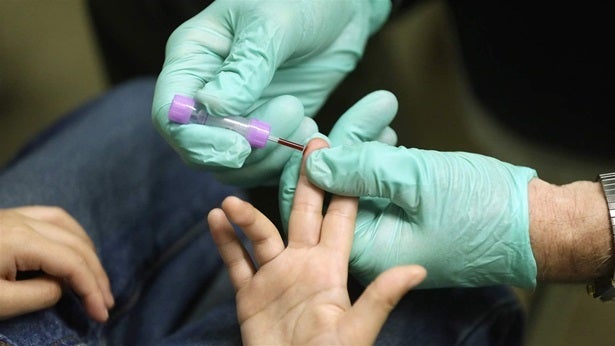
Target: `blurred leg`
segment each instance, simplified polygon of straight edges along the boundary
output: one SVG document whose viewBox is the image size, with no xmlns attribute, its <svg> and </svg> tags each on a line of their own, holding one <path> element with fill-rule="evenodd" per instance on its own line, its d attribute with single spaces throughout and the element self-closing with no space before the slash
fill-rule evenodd
<svg viewBox="0 0 615 346">
<path fill-rule="evenodd" d="M 525 319 L 523 310 L 514 294 L 508 287 L 501 286 L 478 288 L 453 288 L 411 291 L 400 303 L 393 312 L 380 333 L 376 345 L 398 345 L 402 344 L 437 345 L 523 345 L 523 340 Z"/>
<path fill-rule="evenodd" d="M 67 294 L 55 308 L 31 314 L 0 323 L 0 334 L 17 343 L 28 343 L 39 334 L 48 343 L 53 340 L 72 342 L 94 340 L 108 336 L 111 343 L 146 343 L 171 332 L 190 311 L 193 303 L 203 293 L 221 268 L 221 262 L 203 222 L 205 214 L 227 195 L 241 193 L 235 189 L 217 183 L 209 174 L 188 168 L 156 132 L 151 124 L 150 115 L 154 79 L 141 79 L 123 85 L 72 113 L 37 139 L 0 173 L 0 208 L 32 204 L 61 206 L 81 223 L 96 244 L 99 254 L 111 280 L 117 305 L 105 327 L 89 322 L 73 295 Z"/>
</svg>

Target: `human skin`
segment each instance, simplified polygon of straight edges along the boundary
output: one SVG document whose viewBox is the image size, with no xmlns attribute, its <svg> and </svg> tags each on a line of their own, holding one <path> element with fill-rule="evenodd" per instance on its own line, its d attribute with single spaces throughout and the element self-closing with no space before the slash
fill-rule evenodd
<svg viewBox="0 0 615 346">
<path fill-rule="evenodd" d="M 612 257 L 613 249 L 613 239 L 605 197 L 599 182 L 579 181 L 560 186 L 551 184 L 536 178 L 529 182 L 530 239 L 538 270 L 538 280 L 552 282 L 587 282 L 598 277 L 612 274 L 614 265 Z"/>
<path fill-rule="evenodd" d="M 69 287 L 80 296 L 87 312 L 96 321 L 103 322 L 108 319 L 108 311 L 114 304 L 108 277 L 101 264 L 91 240 L 81 226 L 67 213 L 62 208 L 42 206 L 27 206 L 0 210 L 0 320 L 54 306 L 60 298 L 64 287 Z M 25 271 L 42 271 L 41 275 L 22 280 L 17 280 L 17 273 Z"/>
<path fill-rule="evenodd" d="M 308 182 L 303 172 L 299 178 L 289 222 L 288 246 L 285 246 L 278 230 L 265 216 L 248 203 L 234 197 L 227 198 L 220 209 L 213 209 L 208 216 L 212 236 L 227 267 L 236 292 L 237 310 L 243 341 L 246 345 L 303 344 L 327 345 L 346 344 L 372 344 L 389 313 L 405 293 L 424 279 L 426 272 L 422 267 L 414 265 L 393 268 L 385 272 L 369 285 L 355 304 L 351 305 L 347 288 L 348 264 L 357 210 L 357 198 L 333 196 L 327 208 L 326 215 L 322 214 L 324 192 Z M 239 226 L 251 241 L 257 263 L 254 264 L 234 232 L 229 221 Z M 307 146 L 304 158 L 317 148 L 327 145 L 323 140 L 313 140 Z"/>
</svg>

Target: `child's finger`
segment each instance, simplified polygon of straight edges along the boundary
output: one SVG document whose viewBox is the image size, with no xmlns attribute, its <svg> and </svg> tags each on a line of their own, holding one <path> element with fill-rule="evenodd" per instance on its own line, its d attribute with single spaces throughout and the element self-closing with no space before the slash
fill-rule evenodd
<svg viewBox="0 0 615 346">
<path fill-rule="evenodd" d="M 255 269 L 251 259 L 249 255 L 241 243 L 232 226 L 228 220 L 223 210 L 217 208 L 210 211 L 207 218 L 211 233 L 213 239 L 224 262 L 228 269 L 230 278 L 233 285 L 237 291 L 244 287 L 254 275 Z"/>
<path fill-rule="evenodd" d="M 357 215 L 358 205 L 358 198 L 354 197 L 340 196 L 333 196 L 324 217 L 321 236 L 321 244 L 337 250 L 346 260 L 349 258 L 355 229 L 355 223 Z"/>
<path fill-rule="evenodd" d="M 328 143 L 324 140 L 319 138 L 314 138 L 308 143 L 305 149 L 301 167 L 301 171 L 296 188 L 289 220 L 289 226 L 288 243 L 289 247 L 297 246 L 314 246 L 319 243 L 323 216 L 322 212 L 324 197 L 324 191 L 309 182 L 305 174 L 305 160 L 311 152 L 320 148 L 327 147 Z"/>
<path fill-rule="evenodd" d="M 241 228 L 245 234 L 252 243 L 255 259 L 258 265 L 262 266 L 280 254 L 285 248 L 283 241 L 279 232 L 274 224 L 264 215 L 251 204 L 236 197 L 231 196 L 225 199 L 222 204 L 222 207 L 229 220 Z"/>
</svg>

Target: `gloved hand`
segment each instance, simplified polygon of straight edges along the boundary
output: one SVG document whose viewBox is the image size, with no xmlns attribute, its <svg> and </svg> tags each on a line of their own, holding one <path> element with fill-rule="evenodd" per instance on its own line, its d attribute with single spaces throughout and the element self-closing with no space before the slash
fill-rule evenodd
<svg viewBox="0 0 615 346">
<path fill-rule="evenodd" d="M 199 166 L 236 168 L 249 165 L 254 166 L 251 174 L 218 175 L 226 181 L 246 185 L 256 185 L 264 179 L 273 179 L 271 172 L 279 172 L 290 155 L 290 150 L 275 150 L 272 144 L 260 150 L 262 156 L 268 156 L 267 160 L 250 160 L 259 150 L 251 151 L 247 142 L 239 135 L 218 129 L 210 131 L 203 128 L 181 131 L 167 121 L 167 114 L 173 95 L 178 94 L 194 97 L 214 115 L 237 115 L 260 116 L 250 112 L 277 96 L 287 94 L 297 97 L 305 109 L 305 115 L 312 117 L 324 102 L 328 95 L 347 73 L 353 70 L 362 54 L 369 35 L 378 29 L 387 18 L 391 5 L 390 0 L 306 1 L 286 1 L 272 0 L 250 1 L 218 0 L 194 17 L 179 26 L 169 38 L 164 66 L 157 82 L 153 105 L 153 122 L 165 138 L 187 162 Z M 272 135 L 303 143 L 313 132 L 313 124 L 288 120 L 290 115 L 278 109 L 271 109 Z"/>
<path fill-rule="evenodd" d="M 165 138 L 170 142 L 174 140 L 176 144 L 175 148 L 185 162 L 200 167 L 206 164 L 208 170 L 214 172 L 216 178 L 220 181 L 238 186 L 247 187 L 277 183 L 283 166 L 294 150 L 274 143 L 267 143 L 264 148 L 251 151 L 250 146 L 245 138 L 230 130 L 196 124 L 182 124 L 168 123 L 162 133 Z M 303 105 L 294 97 L 286 95 L 274 98 L 251 111 L 247 116 L 261 119 L 271 125 L 271 135 L 285 138 L 298 143 L 304 143 L 307 138 L 318 131 L 316 123 L 310 118 L 304 116 Z M 201 161 L 197 162 L 192 160 L 194 155 L 198 155 Z M 280 113 L 285 116 L 281 122 Z"/>
<path fill-rule="evenodd" d="M 443 152 L 395 147 L 375 142 L 319 150 L 311 154 L 306 165 L 308 178 L 316 185 L 335 194 L 370 197 L 361 199 L 350 263 L 350 271 L 365 284 L 389 267 L 412 263 L 423 265 L 428 271 L 427 281 L 420 287 L 479 286 L 498 284 L 509 284 L 521 287 L 534 287 L 536 278 L 536 266 L 529 240 L 528 183 L 536 174 L 534 170 L 509 164 L 487 156 L 461 152 Z"/>
<path fill-rule="evenodd" d="M 331 147 L 347 145 L 361 142 L 374 140 L 391 145 L 397 144 L 397 136 L 395 132 L 389 125 L 395 117 L 398 107 L 397 100 L 393 94 L 387 91 L 379 90 L 365 96 L 343 114 L 335 123 L 328 138 L 321 134 L 319 136 L 328 140 Z M 279 198 L 280 211 L 283 231 L 288 232 L 288 219 L 290 215 L 302 157 L 298 152 L 290 158 L 283 171 L 280 179 Z"/>
</svg>

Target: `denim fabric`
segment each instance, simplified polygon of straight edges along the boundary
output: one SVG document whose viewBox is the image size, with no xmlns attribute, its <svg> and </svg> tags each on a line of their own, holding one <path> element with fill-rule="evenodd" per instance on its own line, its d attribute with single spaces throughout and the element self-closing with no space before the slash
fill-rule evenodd
<svg viewBox="0 0 615 346">
<path fill-rule="evenodd" d="M 377 345 L 404 345 L 408 344 L 423 345 L 522 345 L 525 319 L 523 311 L 517 299 L 509 287 L 502 286 L 477 288 L 454 288 L 411 291 L 400 303 L 389 317 L 377 340 Z"/>
<path fill-rule="evenodd" d="M 68 115 L 25 148 L 0 174 L 0 208 L 35 204 L 60 206 L 76 218 L 91 236 L 110 278 L 116 303 L 107 324 L 98 324 L 88 318 L 76 296 L 69 292 L 52 308 L 0 322 L 0 345 L 239 345 L 241 340 L 235 312 L 234 294 L 204 220 L 205 214 L 229 194 L 243 196 L 241 191 L 218 183 L 208 173 L 187 167 L 156 132 L 151 124 L 150 112 L 154 80 L 145 78 L 124 84 Z M 504 287 L 489 288 L 428 290 L 411 292 L 394 311 L 377 340 L 378 345 L 513 345 L 522 343 L 523 314 L 513 295 Z M 361 287 L 352 283 L 353 296 L 360 294 Z"/>
<path fill-rule="evenodd" d="M 217 183 L 210 174 L 187 167 L 153 128 L 150 114 L 154 83 L 154 79 L 141 79 L 121 86 L 70 114 L 23 150 L 0 174 L 0 208 L 25 205 L 54 205 L 62 207 L 77 219 L 91 236 L 111 280 L 116 306 L 108 323 L 102 325 L 89 321 L 75 296 L 67 294 L 56 307 L 0 323 L 0 339 L 11 344 L 68 344 L 107 342 L 112 345 L 129 344 L 150 344 L 172 333 L 182 322 L 222 268 L 222 263 L 204 222 L 206 213 L 228 195 L 242 195 L 239 190 Z M 234 318 L 228 320 L 237 328 Z"/>
</svg>

